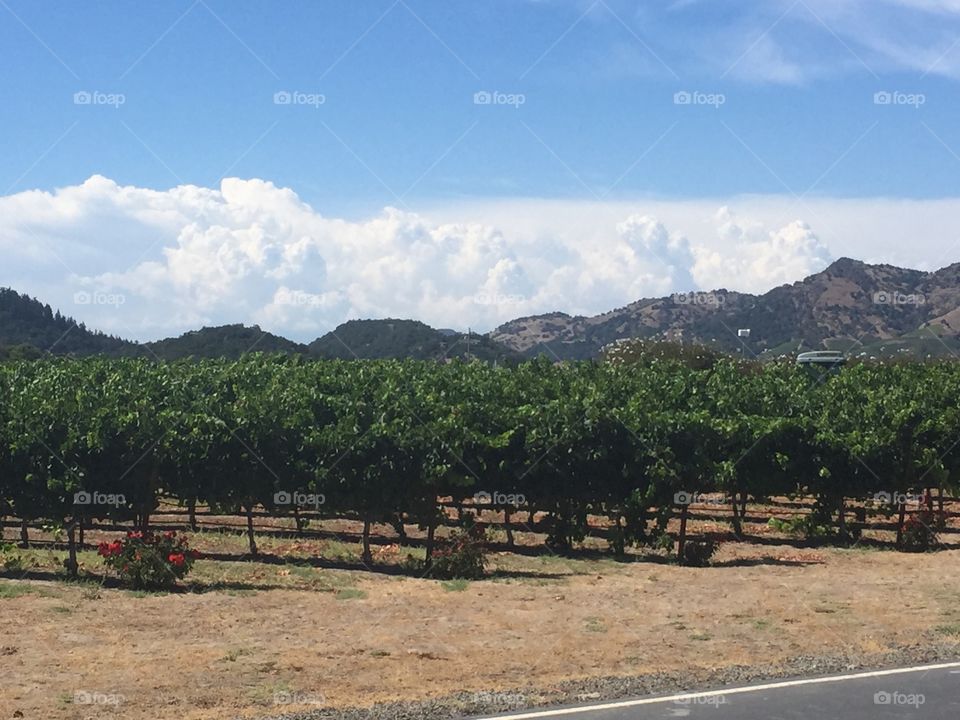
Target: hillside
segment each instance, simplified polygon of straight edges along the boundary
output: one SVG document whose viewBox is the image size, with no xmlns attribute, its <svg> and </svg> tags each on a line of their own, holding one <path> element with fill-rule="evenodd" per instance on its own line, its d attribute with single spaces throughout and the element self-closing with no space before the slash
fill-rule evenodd
<svg viewBox="0 0 960 720">
<path fill-rule="evenodd" d="M 296 354 L 307 354 L 307 347 L 262 330 L 257 326 L 245 326 L 241 324 L 235 324 L 216 327 L 205 327 L 199 330 L 188 332 L 176 338 L 171 338 L 144 344 L 150 355 L 165 360 L 172 360 L 190 357 L 200 358 L 219 357 L 235 359 L 249 352 Z"/>
<path fill-rule="evenodd" d="M 314 341 L 308 346 L 311 353 L 319 357 L 349 359 L 375 359 L 404 357 L 416 359 L 432 359 L 436 360 L 471 357 L 487 361 L 504 361 L 519 360 L 520 354 L 493 341 L 488 336 L 435 329 L 419 321 L 395 319 L 377 320 L 353 320 L 342 324 L 333 331 Z"/>
<path fill-rule="evenodd" d="M 83 323 L 79 323 L 35 299 L 8 288 L 0 288 L 0 357 L 11 355 L 31 357 L 37 354 L 70 355 L 84 355 L 101 354 L 113 356 L 135 355 L 141 352 L 140 347 L 136 344 L 95 331 L 88 330 Z"/>
<path fill-rule="evenodd" d="M 837 348 L 855 354 L 891 354 L 901 351 L 934 355 L 951 354 L 960 344 L 960 263 L 930 273 L 886 265 L 870 265 L 843 257 L 819 273 L 758 295 L 719 290 L 640 300 L 617 310 L 590 317 L 554 313 L 518 319 L 499 326 L 489 337 L 528 356 L 544 353 L 559 358 L 592 357 L 606 344 L 625 337 L 666 338 L 706 343 L 727 351 L 770 355 L 806 349 Z M 738 337 L 739 329 L 750 329 L 749 338 Z"/>
</svg>

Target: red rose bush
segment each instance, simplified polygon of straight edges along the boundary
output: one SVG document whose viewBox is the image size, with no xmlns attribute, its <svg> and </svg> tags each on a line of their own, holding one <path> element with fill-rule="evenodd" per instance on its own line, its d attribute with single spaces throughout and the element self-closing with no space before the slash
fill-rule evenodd
<svg viewBox="0 0 960 720">
<path fill-rule="evenodd" d="M 159 534 L 149 532 L 129 531 L 125 539 L 99 543 L 98 554 L 104 558 L 105 565 L 117 573 L 122 583 L 138 589 L 149 588 L 170 588 L 188 574 L 199 554 L 196 550 L 190 550 L 186 536 L 170 531 Z"/>
</svg>

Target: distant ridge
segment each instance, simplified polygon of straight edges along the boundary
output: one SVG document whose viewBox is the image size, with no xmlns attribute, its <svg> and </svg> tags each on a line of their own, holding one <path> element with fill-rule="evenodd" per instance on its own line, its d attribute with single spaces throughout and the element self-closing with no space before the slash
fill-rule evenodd
<svg viewBox="0 0 960 720">
<path fill-rule="evenodd" d="M 357 358 L 372 359 L 398 357 L 438 360 L 471 357 L 487 361 L 515 361 L 521 358 L 520 353 L 493 341 L 485 335 L 458 333 L 454 331 L 437 330 L 417 320 L 393 319 L 377 320 L 352 320 L 340 325 L 333 331 L 314 341 L 308 346 L 311 353 L 319 357 L 348 359 Z"/>
<path fill-rule="evenodd" d="M 176 338 L 171 338 L 144 344 L 149 354 L 164 360 L 172 360 L 190 357 L 219 357 L 235 359 L 249 352 L 296 354 L 306 355 L 308 351 L 306 346 L 262 330 L 257 326 L 245 326 L 241 324 L 235 324 L 215 327 L 205 327 L 199 330 L 188 332 Z"/>
<path fill-rule="evenodd" d="M 517 319 L 501 325 L 489 334 L 493 339 L 528 356 L 544 353 L 558 358 L 585 358 L 595 356 L 603 346 L 622 338 L 668 339 L 703 343 L 730 352 L 764 357 L 794 352 L 800 349 L 840 349 L 851 354 L 893 354 L 903 351 L 916 355 L 950 356 L 960 348 L 960 263 L 930 273 L 887 265 L 872 265 L 842 257 L 817 274 L 759 295 L 720 290 L 705 292 L 677 293 L 666 297 L 642 299 L 621 308 L 590 317 L 552 313 Z M 750 329 L 749 337 L 739 337 L 740 329 Z"/>
<path fill-rule="evenodd" d="M 43 355 L 151 356 L 166 359 L 213 357 L 234 358 L 248 352 L 286 353 L 310 357 L 351 359 L 406 358 L 445 360 L 470 357 L 490 362 L 509 362 L 542 354 L 556 360 L 596 358 L 604 346 L 624 338 L 659 339 L 701 343 L 746 356 L 770 357 L 806 349 L 839 349 L 854 355 L 960 356 L 960 263 L 929 272 L 840 258 L 819 273 L 758 295 L 719 289 L 707 292 L 676 293 L 665 297 L 640 299 L 624 307 L 589 317 L 556 312 L 514 319 L 485 335 L 433 328 L 415 319 L 352 320 L 306 345 L 263 331 L 258 326 L 230 325 L 203 328 L 177 337 L 141 344 L 93 331 L 41 302 L 10 289 L 0 289 L 0 357 L 33 357 Z"/>
</svg>

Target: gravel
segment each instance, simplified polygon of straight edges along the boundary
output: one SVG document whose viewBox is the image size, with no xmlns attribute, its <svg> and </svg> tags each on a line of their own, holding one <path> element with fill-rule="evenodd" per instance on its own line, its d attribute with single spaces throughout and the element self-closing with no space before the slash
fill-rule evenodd
<svg viewBox="0 0 960 720">
<path fill-rule="evenodd" d="M 686 673 L 655 673 L 624 677 L 603 677 L 567 682 L 543 688 L 518 688 L 506 691 L 462 692 L 441 698 L 416 701 L 381 703 L 366 707 L 315 710 L 266 716 L 262 720 L 389 720 L 450 720 L 565 704 L 616 700 L 631 697 L 720 688 L 785 678 L 804 677 L 960 660 L 960 644 L 933 643 L 923 645 L 895 646 L 887 652 L 874 654 L 843 654 L 827 656 L 798 656 L 778 665 L 732 666 L 714 669 L 699 669 Z"/>
</svg>

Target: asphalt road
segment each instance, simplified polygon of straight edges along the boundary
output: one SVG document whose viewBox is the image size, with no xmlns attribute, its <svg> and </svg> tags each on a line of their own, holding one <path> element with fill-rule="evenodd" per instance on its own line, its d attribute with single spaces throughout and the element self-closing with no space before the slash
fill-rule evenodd
<svg viewBox="0 0 960 720">
<path fill-rule="evenodd" d="M 917 667 L 775 682 L 710 691 L 514 713 L 487 717 L 508 720 L 657 720 L 671 718 L 689 718 L 701 720 L 960 720 L 960 663 L 944 663 Z"/>
</svg>

